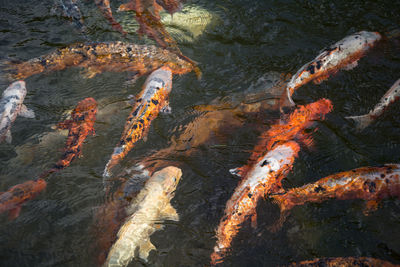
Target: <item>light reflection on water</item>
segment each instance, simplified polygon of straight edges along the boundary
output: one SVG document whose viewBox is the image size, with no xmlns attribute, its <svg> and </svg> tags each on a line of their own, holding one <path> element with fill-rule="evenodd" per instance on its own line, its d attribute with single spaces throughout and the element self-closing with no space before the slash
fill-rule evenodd
<svg viewBox="0 0 400 267">
<path fill-rule="evenodd" d="M 25 103 L 36 111 L 36 119 L 18 118 L 13 126 L 13 145 L 0 144 L 0 187 L 2 191 L 15 184 L 34 178 L 58 159 L 65 141 L 64 136 L 52 131 L 51 126 L 62 120 L 65 111 L 73 109 L 77 102 L 86 97 L 94 97 L 100 104 L 95 137 L 89 137 L 83 148 L 83 157 L 76 160 L 66 169 L 52 176 L 45 192 L 24 206 L 20 215 L 15 221 L 8 221 L 5 215 L 0 216 L 0 266 L 93 266 L 96 257 L 90 248 L 96 243 L 96 235 L 92 230 L 96 211 L 105 201 L 101 175 L 105 164 L 119 138 L 130 109 L 125 102 L 128 94 L 138 94 L 145 79 L 141 78 L 134 85 L 124 86 L 127 76 L 123 73 L 103 73 L 92 79 L 83 79 L 80 69 L 69 69 L 61 72 L 37 75 L 27 79 L 28 94 Z M 185 55 L 198 62 L 203 72 L 203 79 L 198 81 L 193 73 L 174 78 L 170 99 L 172 115 L 161 114 L 153 123 L 146 142 L 141 141 L 122 164 L 121 170 L 170 145 L 172 136 L 178 137 L 189 123 L 203 114 L 194 110 L 195 106 L 221 102 L 240 103 L 251 90 L 255 93 L 263 90 L 263 86 L 250 86 L 267 73 L 295 73 L 299 67 L 316 56 L 321 49 L 358 30 L 371 30 L 386 33 L 398 27 L 400 6 L 390 1 L 249 1 L 227 0 L 218 2 L 199 0 L 190 2 L 219 15 L 220 24 L 208 30 L 193 43 L 183 42 L 179 45 Z M 362 59 L 354 70 L 341 72 L 320 85 L 309 84 L 298 90 L 294 97 L 301 105 L 325 97 L 332 100 L 335 109 L 324 122 L 318 122 L 312 148 L 302 150 L 292 172 L 284 182 L 285 187 L 299 186 L 337 172 L 359 167 L 400 161 L 400 135 L 399 104 L 393 104 L 380 119 L 360 133 L 343 117 L 366 113 L 400 76 L 400 40 L 396 39 L 384 42 Z M 400 203 L 396 198 L 381 202 L 380 208 L 368 217 L 363 215 L 364 201 L 332 201 L 295 208 L 280 232 L 273 234 L 265 230 L 279 216 L 277 207 L 265 200 L 258 205 L 258 228 L 253 230 L 247 222 L 233 243 L 233 254 L 226 259 L 224 266 L 274 266 L 317 257 L 346 256 L 370 256 L 400 263 L 400 243 L 395 234 L 400 220 Z M 178 153 L 170 161 L 182 167 L 183 177 L 172 203 L 180 215 L 180 222 L 169 222 L 164 230 L 156 232 L 151 238 L 158 250 L 151 253 L 149 266 L 202 266 L 208 263 L 215 242 L 214 233 L 228 200 L 239 180 L 227 171 L 244 164 L 256 142 L 258 134 L 278 118 L 278 112 L 266 111 L 256 117 L 245 116 L 243 127 L 226 129 L 195 149 L 189 157 Z M 5 1 L 0 1 L 0 33 L 1 59 L 27 59 L 47 53 L 57 47 L 85 40 L 66 19 L 49 13 L 53 5 L 52 1 Z M 88 36 L 94 41 L 121 40 L 142 43 L 152 43 L 145 38 L 140 39 L 133 31 L 126 39 L 113 31 L 91 1 L 81 1 L 80 6 L 88 27 Z M 125 21 L 132 15 L 115 13 L 117 21 Z M 123 1 L 112 1 L 113 11 Z M 0 79 L 0 86 L 5 89 L 9 83 Z M 142 266 L 146 264 L 135 261 L 130 266 Z"/>
</svg>

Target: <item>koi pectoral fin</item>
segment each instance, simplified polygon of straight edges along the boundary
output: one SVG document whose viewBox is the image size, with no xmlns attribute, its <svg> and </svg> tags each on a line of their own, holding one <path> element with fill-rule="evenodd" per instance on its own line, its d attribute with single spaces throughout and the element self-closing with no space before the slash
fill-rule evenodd
<svg viewBox="0 0 400 267">
<path fill-rule="evenodd" d="M 255 211 L 254 214 L 251 215 L 251 225 L 253 229 L 256 229 L 257 227 L 257 214 Z"/>
<path fill-rule="evenodd" d="M 280 215 L 280 218 L 275 223 L 268 227 L 268 230 L 273 233 L 275 233 L 279 230 L 281 229 L 289 214 L 289 211 L 282 211 Z"/>
<path fill-rule="evenodd" d="M 144 240 L 139 246 L 139 257 L 145 261 L 147 262 L 147 259 L 149 254 L 151 250 L 156 250 L 156 247 L 149 241 L 151 240 Z"/>
<path fill-rule="evenodd" d="M 357 68 L 358 62 L 356 61 L 353 62 L 345 66 L 343 69 L 348 71 L 354 69 L 356 66 Z"/>
<path fill-rule="evenodd" d="M 11 130 L 8 130 L 6 133 L 6 139 L 5 139 L 7 143 L 11 144 L 12 140 Z"/>
<path fill-rule="evenodd" d="M 166 101 L 164 106 L 161 108 L 160 112 L 167 114 L 171 114 L 172 112 L 172 110 L 169 104 L 169 101 Z"/>
<path fill-rule="evenodd" d="M 35 118 L 35 114 L 33 110 L 29 109 L 23 104 L 22 103 L 21 109 L 19 113 L 19 117 L 20 116 L 27 118 Z"/>
<path fill-rule="evenodd" d="M 13 220 L 17 218 L 19 215 L 22 207 L 21 206 L 17 206 L 16 208 L 9 210 L 8 217 L 9 220 Z"/>
<path fill-rule="evenodd" d="M 377 210 L 379 203 L 377 200 L 371 200 L 367 202 L 366 201 L 366 206 L 364 210 L 363 209 L 363 213 L 366 217 L 367 216 L 371 213 Z"/>
</svg>

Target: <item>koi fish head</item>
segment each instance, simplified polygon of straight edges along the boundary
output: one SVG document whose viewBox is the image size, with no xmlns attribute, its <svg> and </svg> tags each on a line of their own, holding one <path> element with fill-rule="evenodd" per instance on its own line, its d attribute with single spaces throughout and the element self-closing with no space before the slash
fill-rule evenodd
<svg viewBox="0 0 400 267">
<path fill-rule="evenodd" d="M 159 90 L 162 89 L 168 93 L 172 90 L 172 72 L 170 68 L 165 66 L 158 69 L 151 73 L 151 74 L 147 79 L 144 86 L 145 88 L 145 92 L 148 92 L 142 97 L 145 99 L 150 98 L 155 94 L 153 93 Z"/>
<path fill-rule="evenodd" d="M 89 97 L 90 98 L 86 98 L 79 102 L 78 103 L 74 111 L 74 112 L 79 113 L 81 113 L 90 112 L 95 114 L 97 111 L 97 103 L 93 98 Z"/>
<path fill-rule="evenodd" d="M 169 166 L 153 174 L 153 176 L 149 179 L 154 179 L 159 181 L 162 185 L 164 190 L 167 194 L 171 194 L 175 191 L 178 184 L 181 178 L 182 174 L 182 173 L 181 169 L 177 168 L 178 167 Z"/>
<path fill-rule="evenodd" d="M 3 93 L 3 98 L 5 98 L 11 96 L 18 96 L 23 99 L 25 96 L 27 92 L 26 88 L 26 84 L 24 81 L 20 80 L 20 81 L 13 82 Z"/>
</svg>

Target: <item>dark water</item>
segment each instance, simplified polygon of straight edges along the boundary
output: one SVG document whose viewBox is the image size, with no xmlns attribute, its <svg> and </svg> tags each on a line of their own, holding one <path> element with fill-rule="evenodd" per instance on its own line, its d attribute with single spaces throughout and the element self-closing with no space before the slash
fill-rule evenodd
<svg viewBox="0 0 400 267">
<path fill-rule="evenodd" d="M 66 138 L 57 134 L 50 140 L 51 126 L 63 119 L 65 111 L 72 109 L 80 99 L 91 96 L 100 102 L 100 108 L 95 137 L 89 137 L 83 148 L 83 157 L 74 161 L 70 167 L 50 177 L 46 192 L 23 206 L 20 217 L 10 222 L 3 213 L 0 218 L 0 266 L 94 266 L 96 257 L 92 249 L 98 234 L 93 230 L 95 210 L 105 202 L 101 173 L 121 134 L 129 109 L 125 102 L 128 94 L 138 94 L 145 78 L 140 79 L 133 85 L 125 87 L 126 73 L 103 73 L 91 79 L 82 78 L 81 69 L 68 69 L 60 72 L 36 75 L 27 79 L 28 94 L 24 102 L 36 112 L 36 119 L 18 118 L 13 127 L 13 142 L 0 144 L 0 191 L 36 177 L 59 158 Z M 186 124 L 200 115 L 192 110 L 194 106 L 230 98 L 239 101 L 248 93 L 265 90 L 262 85 L 250 86 L 264 75 L 273 76 L 277 73 L 295 73 L 302 65 L 316 56 L 321 49 L 357 31 L 368 30 L 384 33 L 400 28 L 400 4 L 395 1 L 272 1 L 238 0 L 210 1 L 202 0 L 189 2 L 211 11 L 220 18 L 218 25 L 208 29 L 193 43 L 181 42 L 180 47 L 184 54 L 198 62 L 203 72 L 203 77 L 199 82 L 192 73 L 174 78 L 173 90 L 170 96 L 172 115 L 161 114 L 153 123 L 146 142 L 141 141 L 122 163 L 125 168 L 158 150 L 169 146 L 171 137 L 179 135 Z M 316 123 L 319 130 L 314 134 L 314 148 L 302 150 L 291 173 L 283 183 L 286 188 L 299 186 L 337 172 L 364 166 L 400 162 L 400 104 L 394 104 L 373 124 L 360 133 L 343 117 L 368 112 L 400 76 L 400 38 L 383 42 L 360 61 L 358 67 L 350 71 L 343 71 L 320 85 L 309 84 L 299 89 L 293 98 L 300 104 L 310 103 L 323 97 L 331 99 L 335 108 L 325 121 Z M 273 234 L 266 229 L 279 217 L 278 208 L 268 201 L 262 201 L 258 207 L 258 227 L 254 230 L 246 223 L 233 243 L 233 253 L 225 259 L 224 266 L 276 266 L 317 257 L 368 256 L 400 263 L 400 203 L 398 199 L 388 199 L 380 203 L 379 209 L 368 216 L 363 216 L 364 202 L 359 200 L 349 201 L 328 201 L 321 204 L 310 204 L 295 208 L 281 230 Z M 156 232 L 151 238 L 158 250 L 150 254 L 148 266 L 202 266 L 208 263 L 215 241 L 214 234 L 227 202 L 239 181 L 227 171 L 245 164 L 260 132 L 266 129 L 279 115 L 275 112 L 266 112 L 255 117 L 245 117 L 244 126 L 224 131 L 224 136 L 214 136 L 210 141 L 195 148 L 195 152 L 186 157 L 176 156 L 173 160 L 182 168 L 183 177 L 172 203 L 180 215 L 180 222 L 169 222 L 164 230 Z M 47 53 L 58 47 L 86 40 L 65 18 L 51 13 L 54 1 L 0 1 L 0 59 L 27 59 Z M 126 38 L 113 31 L 91 0 L 79 3 L 88 30 L 89 39 L 95 41 L 121 40 L 142 43 L 152 43 L 145 38 L 139 39 L 134 31 Z M 119 22 L 132 20 L 131 14 L 114 14 Z M 123 1 L 112 1 L 113 11 Z M 146 264 L 135 261 L 129 266 L 142 266 Z M 0 85 L 5 89 L 8 84 L 3 80 Z"/>
</svg>

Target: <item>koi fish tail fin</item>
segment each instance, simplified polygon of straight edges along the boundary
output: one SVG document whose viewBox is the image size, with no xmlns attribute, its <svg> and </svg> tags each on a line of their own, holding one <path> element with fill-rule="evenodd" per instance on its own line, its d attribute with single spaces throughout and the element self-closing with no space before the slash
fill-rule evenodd
<svg viewBox="0 0 400 267">
<path fill-rule="evenodd" d="M 373 119 L 372 118 L 369 114 L 365 114 L 367 115 L 355 116 L 349 116 L 345 118 L 354 121 L 356 125 L 356 129 L 359 131 L 363 130 L 365 128 L 371 123 Z"/>
<path fill-rule="evenodd" d="M 269 231 L 274 233 L 278 231 L 283 225 L 290 212 L 288 211 L 290 210 L 285 207 L 284 200 L 285 196 L 283 195 L 273 195 L 269 197 L 273 199 L 272 200 L 273 203 L 278 205 L 280 209 L 280 216 L 278 220 L 275 223 L 268 227 L 268 229 Z"/>
<path fill-rule="evenodd" d="M 223 262 L 224 255 L 224 251 L 223 250 L 221 251 L 217 246 L 213 248 L 215 249 L 211 255 L 211 259 L 210 264 L 212 266 L 214 266 Z"/>
<path fill-rule="evenodd" d="M 11 82 L 19 79 L 18 76 L 18 70 L 17 65 L 22 62 L 17 61 L 5 60 L 1 60 L 0 63 L 0 81 Z"/>
</svg>

